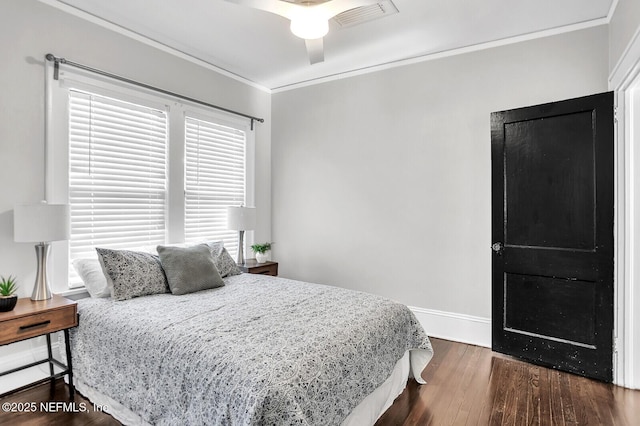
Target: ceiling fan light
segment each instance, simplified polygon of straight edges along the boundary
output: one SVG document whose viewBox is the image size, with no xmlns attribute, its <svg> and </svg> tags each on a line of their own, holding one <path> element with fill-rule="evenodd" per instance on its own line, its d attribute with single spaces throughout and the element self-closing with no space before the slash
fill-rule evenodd
<svg viewBox="0 0 640 426">
<path fill-rule="evenodd" d="M 310 40 L 322 38 L 327 34 L 329 29 L 328 20 L 309 15 L 297 17 L 291 20 L 290 30 L 295 35 L 303 39 L 310 39 Z"/>
</svg>

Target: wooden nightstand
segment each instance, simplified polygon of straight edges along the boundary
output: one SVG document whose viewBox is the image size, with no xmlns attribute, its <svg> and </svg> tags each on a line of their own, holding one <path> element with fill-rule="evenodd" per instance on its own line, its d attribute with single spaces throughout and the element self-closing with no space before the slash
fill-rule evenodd
<svg viewBox="0 0 640 426">
<path fill-rule="evenodd" d="M 259 263 L 254 259 L 247 259 L 244 264 L 238 265 L 241 270 L 246 273 L 267 275 L 276 276 L 278 275 L 278 263 L 276 262 L 268 261 L 264 263 Z"/>
<path fill-rule="evenodd" d="M 13 393 L 23 390 L 32 386 L 50 381 L 53 389 L 55 380 L 68 374 L 70 397 L 73 401 L 74 393 L 72 367 L 69 337 L 69 329 L 78 326 L 77 303 L 58 295 L 53 295 L 51 299 L 42 301 L 33 301 L 28 298 L 20 298 L 12 312 L 0 312 L 0 346 L 9 344 L 28 339 L 45 335 L 47 343 L 48 358 L 0 373 L 0 377 L 42 364 L 48 363 L 50 376 L 2 394 L 0 398 Z M 50 334 L 59 331 L 64 331 L 67 365 L 55 359 L 52 354 L 51 339 Z M 54 374 L 54 364 L 64 370 Z"/>
</svg>

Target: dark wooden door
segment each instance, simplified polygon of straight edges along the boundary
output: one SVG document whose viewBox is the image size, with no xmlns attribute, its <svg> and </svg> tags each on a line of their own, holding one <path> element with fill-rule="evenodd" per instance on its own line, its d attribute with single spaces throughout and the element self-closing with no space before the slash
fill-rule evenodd
<svg viewBox="0 0 640 426">
<path fill-rule="evenodd" d="M 491 113 L 492 182 L 492 349 L 538 364 L 610 382 L 612 378 L 613 322 L 613 170 L 613 93 L 606 93 L 580 98 L 495 113 Z"/>
</svg>

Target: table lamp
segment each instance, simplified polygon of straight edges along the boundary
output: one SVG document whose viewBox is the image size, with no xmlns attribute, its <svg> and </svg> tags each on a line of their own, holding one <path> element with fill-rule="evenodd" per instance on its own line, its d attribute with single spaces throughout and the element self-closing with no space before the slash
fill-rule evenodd
<svg viewBox="0 0 640 426">
<path fill-rule="evenodd" d="M 244 257 L 243 253 L 244 245 L 244 230 L 253 230 L 256 224 L 256 212 L 254 207 L 248 207 L 242 206 L 236 207 L 232 206 L 227 208 L 227 221 L 228 229 L 239 231 L 239 242 L 237 260 L 237 264 L 240 265 L 244 264 Z"/>
<path fill-rule="evenodd" d="M 45 202 L 40 203 L 14 206 L 14 241 L 19 242 L 36 242 L 35 248 L 37 257 L 37 272 L 31 301 L 46 300 L 52 298 L 47 272 L 47 260 L 50 249 L 50 241 L 69 240 L 69 206 L 64 204 L 49 204 Z"/>
</svg>

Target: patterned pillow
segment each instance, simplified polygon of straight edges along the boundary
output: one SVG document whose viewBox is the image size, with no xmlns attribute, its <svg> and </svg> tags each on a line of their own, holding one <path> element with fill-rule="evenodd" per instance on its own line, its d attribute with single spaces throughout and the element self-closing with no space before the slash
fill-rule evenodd
<svg viewBox="0 0 640 426">
<path fill-rule="evenodd" d="M 165 293 L 169 292 L 168 284 L 158 256 L 153 255 L 149 253 L 124 250 L 116 250 L 96 248 L 103 271 L 108 283 L 114 300 L 125 300 L 146 295 Z"/>
<path fill-rule="evenodd" d="M 229 276 L 238 275 L 242 273 L 242 272 L 237 265 L 224 246 L 222 241 L 216 241 L 207 243 L 211 251 L 215 265 L 222 278 Z"/>
<path fill-rule="evenodd" d="M 214 263 L 211 252 L 208 245 L 203 244 L 190 247 L 184 247 L 158 246 L 157 250 L 159 254 L 161 263 L 164 270 L 172 293 L 176 295 L 180 295 L 223 286 L 224 283 Z"/>
</svg>

